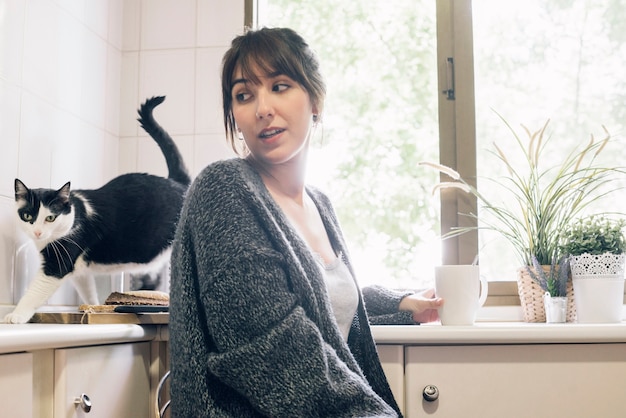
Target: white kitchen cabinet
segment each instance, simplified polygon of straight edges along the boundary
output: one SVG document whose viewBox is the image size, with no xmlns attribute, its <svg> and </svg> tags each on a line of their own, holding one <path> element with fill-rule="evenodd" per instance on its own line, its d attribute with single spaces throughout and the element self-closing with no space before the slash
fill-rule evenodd
<svg viewBox="0 0 626 418">
<path fill-rule="evenodd" d="M 0 355 L 0 416 L 9 416 L 12 418 L 33 418 L 33 355 L 30 353 L 17 353 Z"/>
<path fill-rule="evenodd" d="M 54 355 L 54 418 L 137 418 L 150 416 L 150 343 L 143 342 L 74 348 L 56 349 Z M 91 404 L 91 409 L 88 413 L 79 405 L 75 404 L 75 400 L 80 399 L 83 395 L 87 396 Z"/>
<path fill-rule="evenodd" d="M 496 345 L 407 346 L 405 354 L 405 414 L 407 418 L 422 417 L 465 417 L 496 418 L 537 417 L 601 417 L 605 418 L 624 417 L 626 413 L 626 343 L 614 344 L 554 344 Z M 428 403 L 422 396 L 424 388 L 429 385 L 437 386 L 439 399 Z"/>
</svg>

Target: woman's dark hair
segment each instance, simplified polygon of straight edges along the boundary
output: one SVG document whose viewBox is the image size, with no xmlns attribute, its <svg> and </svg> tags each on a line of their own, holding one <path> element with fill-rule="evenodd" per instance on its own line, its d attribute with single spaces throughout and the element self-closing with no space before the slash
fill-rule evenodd
<svg viewBox="0 0 626 418">
<path fill-rule="evenodd" d="M 303 38 L 293 30 L 288 28 L 264 28 L 256 30 L 249 30 L 243 35 L 236 37 L 232 42 L 222 61 L 222 88 L 224 123 L 227 136 L 234 150 L 238 151 L 234 141 L 237 135 L 235 122 L 232 110 L 232 92 L 234 72 L 237 68 L 241 69 L 243 77 L 254 83 L 259 83 L 258 74 L 253 73 L 255 69 L 263 73 L 259 75 L 271 75 L 284 74 L 300 84 L 309 95 L 312 103 L 321 113 L 325 96 L 325 84 L 319 69 L 319 63 L 315 55 Z"/>
</svg>

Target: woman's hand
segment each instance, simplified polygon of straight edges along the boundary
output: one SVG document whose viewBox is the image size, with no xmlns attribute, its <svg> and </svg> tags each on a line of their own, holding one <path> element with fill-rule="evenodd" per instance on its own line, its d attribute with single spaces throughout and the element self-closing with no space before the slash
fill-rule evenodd
<svg viewBox="0 0 626 418">
<path fill-rule="evenodd" d="M 435 294 L 434 289 L 428 289 L 423 291 L 412 294 L 405 297 L 400 301 L 399 309 L 405 311 L 411 311 L 413 314 L 413 319 L 415 322 L 422 323 L 437 321 L 439 318 L 437 309 L 442 306 L 444 302 L 442 298 L 437 298 L 433 295 Z"/>
</svg>

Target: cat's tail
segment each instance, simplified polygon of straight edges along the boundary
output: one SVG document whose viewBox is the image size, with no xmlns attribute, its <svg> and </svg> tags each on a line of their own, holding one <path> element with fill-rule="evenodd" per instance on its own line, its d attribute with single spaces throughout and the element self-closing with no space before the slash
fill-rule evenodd
<svg viewBox="0 0 626 418">
<path fill-rule="evenodd" d="M 141 127 L 157 142 L 165 157 L 169 173 L 168 178 L 186 186 L 191 183 L 191 179 L 180 152 L 172 138 L 156 121 L 153 116 L 153 109 L 165 100 L 165 96 L 156 96 L 146 100 L 146 102 L 140 106 L 138 110 L 139 118 L 137 119 L 140 123 Z"/>
</svg>

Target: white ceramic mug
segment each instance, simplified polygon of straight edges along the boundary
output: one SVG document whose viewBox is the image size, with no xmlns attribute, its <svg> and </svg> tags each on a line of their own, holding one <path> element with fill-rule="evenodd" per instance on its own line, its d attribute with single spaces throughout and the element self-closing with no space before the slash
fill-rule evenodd
<svg viewBox="0 0 626 418">
<path fill-rule="evenodd" d="M 488 287 L 487 280 L 479 274 L 479 265 L 445 265 L 435 267 L 435 290 L 436 296 L 444 299 L 444 303 L 442 307 L 438 309 L 438 312 L 442 325 L 470 325 L 474 324 L 478 309 L 485 303 L 488 291 Z"/>
</svg>

